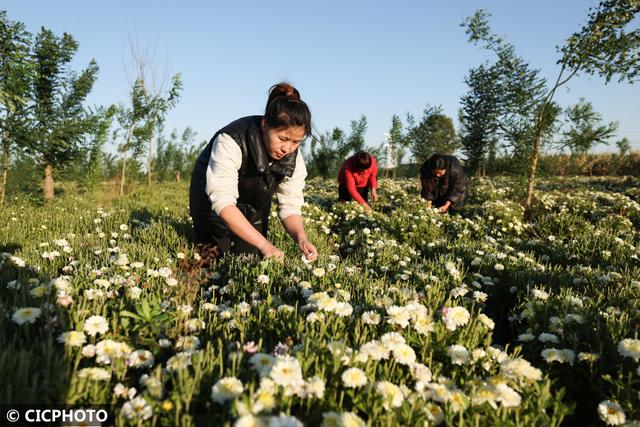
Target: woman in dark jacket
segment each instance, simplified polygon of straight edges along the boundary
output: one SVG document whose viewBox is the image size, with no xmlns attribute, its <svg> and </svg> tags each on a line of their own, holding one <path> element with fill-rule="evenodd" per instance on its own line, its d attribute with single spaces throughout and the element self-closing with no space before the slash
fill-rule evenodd
<svg viewBox="0 0 640 427">
<path fill-rule="evenodd" d="M 464 206 L 467 196 L 467 178 L 460 162 L 457 158 L 451 155 L 435 154 L 425 161 L 420 170 L 421 186 L 422 186 L 421 195 L 427 202 L 429 207 L 433 206 L 439 209 L 440 214 L 453 210 L 458 211 Z"/>
<path fill-rule="evenodd" d="M 191 178 L 190 195 L 190 212 L 193 219 L 196 243 L 220 252 L 246 253 L 282 259 L 285 253 L 267 240 L 267 233 L 272 197 L 277 196 L 278 214 L 283 225 L 307 260 L 316 260 L 318 250 L 308 241 L 304 228 L 301 211 L 304 200 L 303 191 L 307 171 L 299 147 L 311 131 L 311 114 L 306 104 L 301 100 L 298 90 L 286 83 L 279 83 L 271 88 L 264 115 L 243 117 L 229 124 L 217 132 L 198 158 Z"/>
</svg>

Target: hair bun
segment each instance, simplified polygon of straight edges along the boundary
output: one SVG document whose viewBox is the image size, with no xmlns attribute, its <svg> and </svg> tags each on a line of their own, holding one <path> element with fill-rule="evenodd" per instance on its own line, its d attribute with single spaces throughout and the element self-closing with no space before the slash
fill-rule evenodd
<svg viewBox="0 0 640 427">
<path fill-rule="evenodd" d="M 290 84 L 286 82 L 281 82 L 272 86 L 269 91 L 269 96 L 267 104 L 271 103 L 275 99 L 284 96 L 296 100 L 300 100 L 300 95 L 298 90 Z"/>
</svg>

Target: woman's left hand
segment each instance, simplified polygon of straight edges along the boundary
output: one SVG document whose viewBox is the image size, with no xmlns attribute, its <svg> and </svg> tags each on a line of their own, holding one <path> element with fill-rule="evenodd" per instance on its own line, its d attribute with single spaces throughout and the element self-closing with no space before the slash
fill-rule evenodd
<svg viewBox="0 0 640 427">
<path fill-rule="evenodd" d="M 313 244 L 309 242 L 306 238 L 302 238 L 297 242 L 300 250 L 305 256 L 308 261 L 313 261 L 317 259 L 318 255 L 317 250 Z"/>
</svg>

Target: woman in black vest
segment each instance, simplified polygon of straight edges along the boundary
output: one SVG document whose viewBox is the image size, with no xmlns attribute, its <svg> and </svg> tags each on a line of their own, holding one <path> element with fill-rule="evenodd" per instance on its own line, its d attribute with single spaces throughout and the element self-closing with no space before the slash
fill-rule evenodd
<svg viewBox="0 0 640 427">
<path fill-rule="evenodd" d="M 264 257 L 284 258 L 284 253 L 266 239 L 272 196 L 277 196 L 280 219 L 285 229 L 309 261 L 317 259 L 317 249 L 307 240 L 301 214 L 304 182 L 306 170 L 299 148 L 300 144 L 311 133 L 311 115 L 308 107 L 300 98 L 299 92 L 292 86 L 286 83 L 280 83 L 271 87 L 264 116 L 249 116 L 238 119 L 218 131 L 198 158 L 191 178 L 190 195 L 190 212 L 193 220 L 196 243 L 216 247 L 219 252 L 247 253 L 260 254 Z"/>
<path fill-rule="evenodd" d="M 467 197 L 467 178 L 460 162 L 457 158 L 451 155 L 439 154 L 433 154 L 422 166 L 420 170 L 421 186 L 421 196 L 426 200 L 429 207 L 434 206 L 442 213 L 454 210 L 460 210 L 465 204 Z"/>
</svg>

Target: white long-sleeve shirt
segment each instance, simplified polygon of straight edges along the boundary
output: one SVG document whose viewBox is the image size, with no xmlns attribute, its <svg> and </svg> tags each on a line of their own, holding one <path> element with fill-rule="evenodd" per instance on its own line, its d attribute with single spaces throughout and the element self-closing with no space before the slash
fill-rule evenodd
<svg viewBox="0 0 640 427">
<path fill-rule="evenodd" d="M 228 134 L 220 133 L 213 142 L 211 153 L 206 173 L 206 192 L 211 202 L 213 211 L 218 215 L 223 208 L 230 205 L 236 205 L 239 196 L 238 187 L 238 173 L 242 164 L 242 151 L 237 142 Z M 303 193 L 307 171 L 300 150 L 298 150 L 294 174 L 290 177 L 285 177 L 276 189 L 279 219 L 283 220 L 292 215 L 301 215 L 301 209 L 304 202 Z"/>
</svg>

